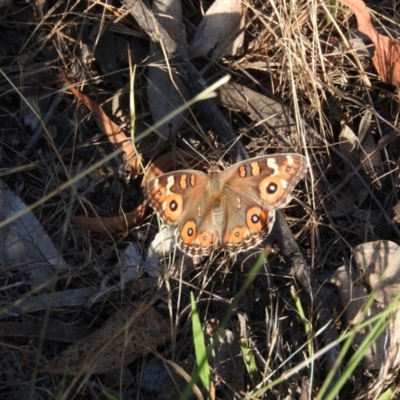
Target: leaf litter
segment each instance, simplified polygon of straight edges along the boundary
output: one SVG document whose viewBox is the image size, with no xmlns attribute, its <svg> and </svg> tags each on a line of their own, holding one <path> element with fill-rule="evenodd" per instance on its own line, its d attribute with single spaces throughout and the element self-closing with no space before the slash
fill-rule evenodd
<svg viewBox="0 0 400 400">
<path fill-rule="evenodd" d="M 388 240 L 399 242 L 398 221 L 391 211 L 398 201 L 398 156 L 397 97 L 399 48 L 388 32 L 398 25 L 395 18 L 380 18 L 388 12 L 383 7 L 372 22 L 390 27 L 383 35 L 373 27 L 369 10 L 362 1 L 340 1 L 354 13 L 358 30 L 372 41 L 371 52 L 348 51 L 344 38 L 357 33 L 347 8 L 325 9 L 324 4 L 301 1 L 288 8 L 285 2 L 215 2 L 204 11 L 192 4 L 181 3 L 183 19 L 162 6 L 156 16 L 164 27 L 157 32 L 139 18 L 138 6 L 145 10 L 144 3 L 124 1 L 125 10 L 111 3 L 104 9 L 99 3 L 90 8 L 78 2 L 72 10 L 67 5 L 55 16 L 49 2 L 36 14 L 11 3 L 2 9 L 2 40 L 12 38 L 1 50 L 3 96 L 0 100 L 4 113 L 2 117 L 0 175 L 8 185 L 12 203 L 33 204 L 53 190 L 52 198 L 28 211 L 43 232 L 29 240 L 33 243 L 23 261 L 16 258 L 2 270 L 2 333 L 9 345 L 0 365 L 10 379 L 1 386 L 14 396 L 23 396 L 32 385 L 29 367 L 24 377 L 23 361 L 12 350 L 21 343 L 28 347 L 42 375 L 64 373 L 85 376 L 81 386 L 68 377 L 64 395 L 96 391 L 97 378 L 110 392 L 114 389 L 142 398 L 165 394 L 167 386 L 145 375 L 153 363 L 163 363 L 159 375 L 169 371 L 179 379 L 177 395 L 184 390 L 193 370 L 190 333 L 184 329 L 189 320 L 187 308 L 190 289 L 196 292 L 203 321 L 215 316 L 222 321 L 258 254 L 241 255 L 237 260 L 211 259 L 200 268 L 189 263 L 175 248 L 172 234 L 159 235 L 156 221 L 147 219 L 147 205 L 142 200 L 140 176 L 145 168 L 148 177 L 187 166 L 201 170 L 205 160 L 198 161 L 186 142 L 209 159 L 224 154 L 236 132 L 251 155 L 293 151 L 308 153 L 311 167 L 309 180 L 301 184 L 295 194 L 299 201 L 284 210 L 299 247 L 294 252 L 306 254 L 310 270 L 295 272 L 300 263 L 285 257 L 285 244 L 272 244 L 268 260 L 252 287 L 239 302 L 240 313 L 230 315 L 231 326 L 219 332 L 212 362 L 214 388 L 220 398 L 231 398 L 271 383 L 270 376 L 278 376 L 284 365 L 296 365 L 305 336 L 288 289 L 294 278 L 303 295 L 315 331 L 326 325 L 322 315 L 337 323 L 316 346 L 329 345 L 330 334 L 351 329 L 359 319 L 362 304 L 341 294 L 341 305 L 334 308 L 335 301 L 320 301 L 319 295 L 329 293 L 325 278 L 317 282 L 313 276 L 337 271 L 336 283 L 340 288 L 355 287 L 363 298 L 374 292 L 375 301 L 369 315 L 379 315 L 397 291 L 397 264 L 384 285 L 380 279 L 382 272 L 365 254 L 379 254 L 381 266 L 393 256 Z M 397 316 L 393 314 L 382 343 L 379 339 L 364 359 L 360 371 L 373 370 L 367 386 L 353 374 L 342 398 L 363 398 L 366 393 L 381 393 L 395 378 L 389 367 L 398 365 L 396 328 Z M 193 89 L 214 81 L 228 71 L 232 80 L 217 92 L 218 112 L 203 113 L 211 102 L 209 98 L 160 128 L 162 142 L 153 133 L 133 145 L 129 137 L 139 134 L 193 95 Z M 311 391 L 315 396 L 329 368 L 335 361 L 335 350 L 316 362 L 320 374 L 302 379 L 295 374 L 267 392 L 272 399 L 298 391 L 303 398 Z M 134 86 L 134 111 L 115 104 L 119 91 L 129 86 L 128 45 L 136 67 Z M 51 328 L 42 348 L 29 341 L 33 330 L 48 324 Z M 357 285 L 347 270 L 361 253 L 366 262 L 359 270 L 363 285 Z M 61 328 L 67 324 L 72 343 L 90 325 L 90 335 L 67 347 L 58 347 L 53 343 L 69 341 Z M 114 384 L 93 374 L 105 373 L 110 380 L 112 371 L 131 371 L 130 382 L 117 378 Z M 40 263 L 32 256 L 47 234 L 52 250 L 42 251 Z M 15 235 L 13 224 L 2 227 L 4 243 Z M 261 370 L 244 372 L 243 361 L 252 359 Z M 171 19 L 193 46 L 186 47 L 186 38 L 163 24 Z M 74 183 L 72 178 L 99 162 L 99 167 Z M 33 265 L 46 273 L 40 283 L 31 271 Z M 63 268 L 52 265 L 53 254 L 62 255 Z M 238 343 L 252 344 L 245 357 L 238 349 Z M 56 276 L 53 289 L 48 294 L 47 278 Z M 102 163 L 118 147 L 122 155 Z M 46 389 L 58 394 L 58 378 L 54 377 L 54 386 Z M 39 394 L 44 380 L 38 380 L 33 390 Z M 224 158 L 232 163 L 241 151 Z M 247 321 L 238 328 L 243 309 Z M 129 126 L 131 114 L 136 118 L 133 131 Z M 25 325 L 25 318 L 35 319 L 37 324 Z M 149 79 L 158 92 L 148 91 Z M 344 309 L 346 318 L 333 320 Z M 228 126 L 232 132 L 225 135 L 222 128 Z M 49 37 L 43 27 L 54 29 Z M 347 269 L 337 268 L 345 259 Z M 198 57 L 188 61 L 195 49 Z M 69 74 L 60 74 L 53 64 Z M 157 69 L 162 78 L 151 76 Z M 29 29 L 37 25 L 39 35 Z M 365 38 L 356 45 L 366 45 Z"/>
</svg>

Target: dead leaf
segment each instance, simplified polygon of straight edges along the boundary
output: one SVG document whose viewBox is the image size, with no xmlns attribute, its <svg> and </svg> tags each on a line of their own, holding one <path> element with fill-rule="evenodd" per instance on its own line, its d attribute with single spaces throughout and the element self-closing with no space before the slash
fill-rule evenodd
<svg viewBox="0 0 400 400">
<path fill-rule="evenodd" d="M 0 220 L 6 221 L 9 218 L 22 210 L 27 212 L 21 217 L 0 229 L 0 264 L 3 269 L 7 267 L 11 270 L 19 270 L 21 274 L 23 273 L 27 274 L 29 278 L 26 283 L 30 286 L 31 290 L 38 289 L 48 288 L 55 276 L 54 271 L 62 272 L 68 269 L 68 266 L 41 225 L 34 215 L 24 203 L 0 180 Z"/>
<path fill-rule="evenodd" d="M 114 217 L 98 217 L 76 216 L 71 216 L 70 221 L 85 229 L 88 229 L 94 232 L 115 234 L 120 233 L 125 235 L 131 231 L 144 217 L 147 206 L 147 201 L 145 200 L 132 212 L 126 213 L 122 215 Z"/>
<path fill-rule="evenodd" d="M 350 8 L 357 18 L 358 30 L 370 38 L 374 45 L 374 53 L 372 60 L 377 71 L 383 80 L 384 82 L 399 86 L 400 82 L 400 48 L 396 41 L 386 36 L 379 34 L 372 25 L 370 14 L 363 0 L 338 0 L 344 5 Z"/>
<path fill-rule="evenodd" d="M 382 312 L 399 292 L 400 288 L 399 280 L 400 276 L 400 253 L 398 245 L 389 241 L 378 241 L 358 245 L 353 250 L 353 255 L 359 278 L 353 279 L 346 267 L 342 266 L 333 274 L 331 282 L 338 287 L 345 311 L 346 319 L 349 324 L 359 323 Z M 397 368 L 400 364 L 400 314 L 396 312 L 385 331 L 365 354 L 363 361 L 363 367 L 370 369 L 386 369 Z M 355 337 L 354 344 L 359 347 L 371 328 L 366 328 Z M 372 290 L 374 293 L 374 302 L 367 312 L 363 312 L 363 307 Z"/>
<path fill-rule="evenodd" d="M 83 374 L 87 375 L 105 373 L 117 370 L 133 361 L 137 358 L 152 352 L 158 347 L 171 339 L 171 329 L 169 321 L 148 304 L 141 302 L 126 307 L 114 313 L 101 328 L 81 341 L 70 346 L 43 368 L 42 372 L 53 374 L 63 374 L 72 375 Z"/>
<path fill-rule="evenodd" d="M 165 274 L 165 269 L 158 263 L 159 259 L 157 259 L 157 263 L 153 263 L 150 258 L 144 259 L 138 243 L 131 243 L 122 251 L 118 251 L 119 255 L 117 264 L 113 266 L 111 274 L 105 274 L 101 282 L 99 289 L 95 291 L 85 304 L 85 308 L 91 308 L 94 303 L 101 301 L 109 297 L 111 293 L 124 291 L 128 285 L 129 293 L 132 295 L 146 291 L 157 286 L 158 279 Z"/>
<path fill-rule="evenodd" d="M 375 299 L 379 301 L 385 302 L 385 291 L 392 285 L 397 285 L 400 281 L 400 264 L 396 260 L 396 253 L 400 247 L 396 243 L 382 240 L 382 241 L 369 242 L 355 247 L 353 250 L 353 256 L 357 266 L 359 273 L 368 284 L 372 290 L 380 289 L 382 282 L 381 280 L 384 274 L 384 280 L 382 290 L 375 294 Z"/>
<path fill-rule="evenodd" d="M 195 32 L 193 40 L 191 44 L 191 57 L 208 56 L 215 60 L 227 55 L 238 55 L 242 47 L 244 38 L 245 15 L 241 0 L 216 0 L 207 11 Z"/>
<path fill-rule="evenodd" d="M 137 154 L 136 150 L 131 141 L 119 127 L 119 126 L 112 121 L 98 104 L 94 101 L 73 87 L 64 74 L 63 78 L 71 92 L 90 110 L 97 124 L 102 131 L 114 145 L 121 148 L 124 154 L 125 162 L 132 167 L 132 172 L 138 176 L 141 172 L 141 155 Z"/>
</svg>

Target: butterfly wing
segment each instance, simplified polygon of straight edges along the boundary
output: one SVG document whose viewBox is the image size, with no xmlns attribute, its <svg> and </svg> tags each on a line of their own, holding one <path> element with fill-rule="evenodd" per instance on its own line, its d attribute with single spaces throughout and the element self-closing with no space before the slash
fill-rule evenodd
<svg viewBox="0 0 400 400">
<path fill-rule="evenodd" d="M 279 154 L 257 157 L 237 163 L 222 172 L 221 178 L 225 185 L 224 189 L 226 201 L 226 224 L 221 240 L 221 247 L 233 252 L 246 250 L 257 245 L 272 228 L 275 216 L 275 210 L 284 206 L 290 201 L 292 191 L 300 179 L 304 177 L 307 170 L 306 158 L 298 154 Z"/>
<path fill-rule="evenodd" d="M 152 208 L 157 212 L 164 223 L 170 226 L 176 227 L 176 233 L 178 246 L 184 252 L 194 257 L 205 255 L 209 255 L 214 249 L 218 247 L 218 236 L 212 218 L 209 199 L 209 178 L 204 172 L 193 170 L 182 170 L 159 176 L 146 184 L 144 188 L 144 193 Z"/>
</svg>

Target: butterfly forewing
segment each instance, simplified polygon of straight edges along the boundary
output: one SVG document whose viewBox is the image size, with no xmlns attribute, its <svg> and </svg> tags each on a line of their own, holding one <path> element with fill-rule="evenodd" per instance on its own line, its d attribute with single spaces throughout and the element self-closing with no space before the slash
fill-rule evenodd
<svg viewBox="0 0 400 400">
<path fill-rule="evenodd" d="M 307 170 L 307 162 L 304 156 L 297 154 L 278 154 L 253 158 L 233 165 L 224 171 L 222 177 L 230 188 L 246 194 L 254 199 L 268 209 L 275 210 L 284 206 L 290 201 L 292 191 L 296 185 L 304 176 Z"/>
<path fill-rule="evenodd" d="M 164 223 L 171 226 L 177 225 L 187 213 L 193 203 L 193 199 L 198 199 L 200 194 L 205 190 L 208 184 L 208 178 L 206 174 L 200 171 L 192 170 L 183 170 L 162 175 L 147 183 L 144 188 L 145 195 L 151 206 L 157 212 Z"/>
</svg>

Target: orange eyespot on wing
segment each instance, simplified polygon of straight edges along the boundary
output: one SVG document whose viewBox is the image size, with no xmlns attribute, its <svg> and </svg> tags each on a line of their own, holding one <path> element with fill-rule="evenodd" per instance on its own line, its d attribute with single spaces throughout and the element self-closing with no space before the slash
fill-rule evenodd
<svg viewBox="0 0 400 400">
<path fill-rule="evenodd" d="M 173 222 L 177 221 L 180 217 L 183 211 L 183 196 L 176 194 L 169 194 L 162 203 L 162 212 L 160 212 L 160 216 L 165 223 L 164 218 L 169 222 Z"/>
<path fill-rule="evenodd" d="M 268 217 L 267 213 L 260 208 L 258 207 L 252 207 L 247 211 L 246 216 L 246 223 L 249 229 L 252 233 L 256 233 L 262 231 L 266 226 L 268 219 Z"/>
<path fill-rule="evenodd" d="M 196 239 L 197 235 L 197 229 L 195 221 L 191 220 L 184 224 L 180 231 L 180 239 L 184 246 L 192 246 L 194 243 Z"/>
<path fill-rule="evenodd" d="M 215 233 L 211 233 L 206 231 L 204 231 L 198 234 L 196 242 L 202 247 L 212 246 L 214 245 L 216 241 L 216 237 Z"/>
<path fill-rule="evenodd" d="M 225 238 L 225 242 L 229 245 L 230 244 L 238 245 L 243 242 L 245 237 L 246 237 L 246 233 L 248 233 L 248 231 L 247 227 L 243 226 L 244 227 L 235 227 L 232 231 L 227 234 Z"/>
<path fill-rule="evenodd" d="M 282 165 L 279 166 L 279 175 L 281 178 L 289 180 L 290 179 L 294 176 L 298 174 L 301 169 L 301 168 L 300 164 L 293 162 L 292 166 L 286 163 Z"/>
<path fill-rule="evenodd" d="M 210 226 L 210 230 L 204 230 L 198 233 L 196 222 L 194 220 L 190 220 L 185 223 L 182 227 L 178 228 L 178 238 L 177 242 L 181 250 L 186 253 L 193 257 L 205 256 L 210 254 L 218 245 L 218 239 L 215 230 Z"/>
<path fill-rule="evenodd" d="M 286 195 L 286 189 L 288 185 L 287 181 L 281 177 L 276 175 L 273 175 L 263 179 L 259 183 L 259 192 L 261 199 L 265 202 L 269 204 L 273 204 L 277 202 Z"/>
</svg>

